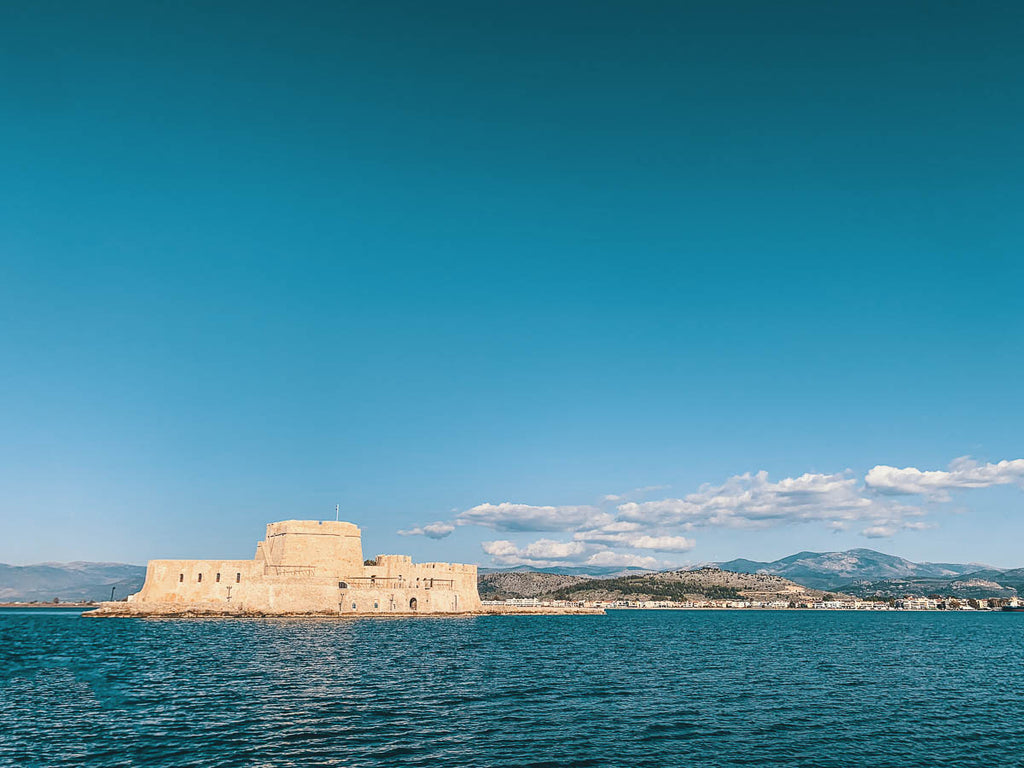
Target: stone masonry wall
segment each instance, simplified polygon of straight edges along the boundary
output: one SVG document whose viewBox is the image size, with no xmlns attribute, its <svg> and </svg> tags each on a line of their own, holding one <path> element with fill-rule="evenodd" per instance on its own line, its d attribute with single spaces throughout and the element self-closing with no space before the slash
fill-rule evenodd
<svg viewBox="0 0 1024 768">
<path fill-rule="evenodd" d="M 362 615 L 444 613 L 461 613 L 481 610 L 475 565 L 443 563 L 415 563 L 406 555 L 379 555 L 370 566 L 363 564 L 360 529 L 349 522 L 286 521 L 267 525 L 267 538 L 258 544 L 254 560 L 154 560 L 149 563 L 145 585 L 122 606 L 127 612 L 139 615 L 183 612 L 292 614 L 315 613 Z"/>
</svg>

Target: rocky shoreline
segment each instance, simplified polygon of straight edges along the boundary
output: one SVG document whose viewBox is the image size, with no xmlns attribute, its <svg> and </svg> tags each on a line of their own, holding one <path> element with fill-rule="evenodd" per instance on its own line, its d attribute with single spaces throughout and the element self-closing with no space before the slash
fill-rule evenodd
<svg viewBox="0 0 1024 768">
<path fill-rule="evenodd" d="M 557 606 L 523 606 L 485 605 L 480 610 L 454 613 L 436 612 L 427 614 L 412 611 L 392 612 L 272 612 L 245 610 L 202 609 L 194 606 L 154 605 L 135 605 L 123 602 L 105 602 L 82 614 L 83 617 L 94 618 L 330 618 L 446 618 L 471 616 L 510 615 L 605 615 L 605 609 L 594 607 Z"/>
</svg>

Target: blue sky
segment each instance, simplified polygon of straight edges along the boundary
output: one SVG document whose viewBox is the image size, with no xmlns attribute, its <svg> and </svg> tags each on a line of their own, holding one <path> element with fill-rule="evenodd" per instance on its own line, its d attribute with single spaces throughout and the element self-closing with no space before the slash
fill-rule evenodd
<svg viewBox="0 0 1024 768">
<path fill-rule="evenodd" d="M 674 563 L 869 546 L 913 558 L 1020 564 L 1024 349 L 1020 120 L 1024 117 L 1024 9 L 1017 3 L 960 4 L 564 3 L 453 4 L 38 2 L 0 8 L 0 523 L 0 562 L 249 556 L 267 520 L 343 516 L 363 526 L 366 550 L 470 562 Z M 945 472 L 919 477 L 875 467 Z M 433 524 L 433 536 L 397 534 Z"/>
</svg>

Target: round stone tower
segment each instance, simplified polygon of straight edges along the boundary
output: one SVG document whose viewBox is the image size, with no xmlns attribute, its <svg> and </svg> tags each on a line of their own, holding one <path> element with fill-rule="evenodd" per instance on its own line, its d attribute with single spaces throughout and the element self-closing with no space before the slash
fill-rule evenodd
<svg viewBox="0 0 1024 768">
<path fill-rule="evenodd" d="M 350 522 L 290 520 L 267 524 L 265 541 L 258 547 L 268 565 L 291 568 L 312 567 L 324 573 L 359 572 L 363 565 L 360 528 Z"/>
</svg>

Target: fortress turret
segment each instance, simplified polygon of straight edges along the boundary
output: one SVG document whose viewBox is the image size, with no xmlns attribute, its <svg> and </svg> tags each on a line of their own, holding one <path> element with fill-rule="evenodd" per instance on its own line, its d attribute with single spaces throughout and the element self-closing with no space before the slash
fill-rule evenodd
<svg viewBox="0 0 1024 768">
<path fill-rule="evenodd" d="M 262 555 L 268 566 L 291 568 L 309 567 L 332 573 L 344 573 L 357 572 L 362 568 L 363 560 L 360 528 L 348 522 L 291 520 L 267 524 L 266 539 L 258 545 L 257 558 Z"/>
</svg>

